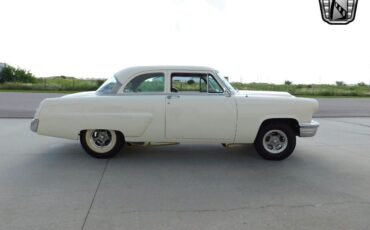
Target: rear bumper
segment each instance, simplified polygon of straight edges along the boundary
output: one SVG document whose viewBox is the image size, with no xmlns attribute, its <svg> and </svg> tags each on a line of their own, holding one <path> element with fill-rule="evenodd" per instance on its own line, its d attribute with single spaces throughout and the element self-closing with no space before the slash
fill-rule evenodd
<svg viewBox="0 0 370 230">
<path fill-rule="evenodd" d="M 37 132 L 39 123 L 39 119 L 33 119 L 31 122 L 30 127 L 31 131 L 35 132 L 36 134 Z"/>
<path fill-rule="evenodd" d="M 303 123 L 299 124 L 299 136 L 302 137 L 311 137 L 315 135 L 320 124 L 317 122 L 313 120 L 309 123 Z"/>
</svg>

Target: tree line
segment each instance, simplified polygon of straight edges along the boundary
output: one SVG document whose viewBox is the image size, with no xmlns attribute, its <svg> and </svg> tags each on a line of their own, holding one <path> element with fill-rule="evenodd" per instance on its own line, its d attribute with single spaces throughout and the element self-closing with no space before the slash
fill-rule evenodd
<svg viewBox="0 0 370 230">
<path fill-rule="evenodd" d="M 27 83 L 34 83 L 38 80 L 36 78 L 31 72 L 24 69 L 18 67 L 16 68 L 9 65 L 6 65 L 1 69 L 0 74 L 0 83 L 14 82 Z"/>
</svg>

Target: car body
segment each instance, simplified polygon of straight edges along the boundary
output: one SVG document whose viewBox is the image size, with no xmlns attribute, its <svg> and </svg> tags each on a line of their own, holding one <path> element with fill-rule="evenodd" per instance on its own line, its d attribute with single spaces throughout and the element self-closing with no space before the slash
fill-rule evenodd
<svg viewBox="0 0 370 230">
<path fill-rule="evenodd" d="M 81 133 L 85 136 L 87 131 L 97 131 L 89 136 L 82 139 L 83 147 L 84 141 L 94 145 L 99 138 L 105 135 L 105 139 L 112 138 L 112 134 L 119 138 L 124 139 L 120 145 L 124 142 L 131 143 L 143 142 L 174 143 L 223 143 L 227 144 L 240 143 L 256 143 L 262 127 L 272 124 L 286 126 L 294 135 L 294 147 L 295 145 L 295 136 L 307 137 L 314 136 L 319 124 L 311 119 L 314 113 L 318 108 L 318 102 L 313 99 L 295 97 L 285 92 L 241 91 L 236 90 L 214 69 L 206 67 L 186 66 L 144 66 L 127 68 L 119 72 L 109 79 L 96 92 L 85 92 L 68 95 L 58 98 L 45 99 L 40 105 L 31 124 L 31 129 L 41 135 L 72 139 L 81 139 Z M 97 157 L 104 158 L 113 156 L 118 150 L 106 156 L 99 143 L 91 154 Z M 269 142 L 273 139 L 286 138 L 275 133 Z M 92 146 L 85 146 L 85 150 L 90 151 Z M 280 153 L 274 153 L 276 159 L 288 157 L 276 157 Z M 264 147 L 271 148 L 265 143 Z"/>
</svg>

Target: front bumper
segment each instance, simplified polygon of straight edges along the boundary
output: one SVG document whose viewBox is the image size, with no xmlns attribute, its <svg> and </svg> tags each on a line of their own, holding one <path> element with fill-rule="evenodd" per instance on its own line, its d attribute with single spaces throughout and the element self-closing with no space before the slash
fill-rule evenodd
<svg viewBox="0 0 370 230">
<path fill-rule="evenodd" d="M 39 119 L 33 119 L 30 126 L 31 131 L 35 132 L 36 134 L 37 132 L 39 123 Z"/>
<path fill-rule="evenodd" d="M 303 123 L 299 124 L 299 136 L 302 137 L 311 137 L 315 135 L 320 124 L 317 122 L 313 120 L 309 123 Z"/>
</svg>

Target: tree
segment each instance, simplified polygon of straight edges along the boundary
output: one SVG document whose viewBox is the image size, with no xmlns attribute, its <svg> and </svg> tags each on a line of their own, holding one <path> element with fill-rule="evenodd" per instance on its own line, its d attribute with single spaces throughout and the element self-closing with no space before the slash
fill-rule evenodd
<svg viewBox="0 0 370 230">
<path fill-rule="evenodd" d="M 14 68 L 10 66 L 6 66 L 1 70 L 0 75 L 0 83 L 11 82 L 11 81 L 15 81 Z"/>
<path fill-rule="evenodd" d="M 360 82 L 356 85 L 361 86 L 367 86 L 364 82 Z"/>
<path fill-rule="evenodd" d="M 26 70 L 19 68 L 20 67 L 16 68 L 7 65 L 1 70 L 0 75 L 0 83 L 11 82 L 31 83 L 35 82 L 37 80 L 36 79 L 33 75 L 33 74 Z"/>
<path fill-rule="evenodd" d="M 291 81 L 287 80 L 285 80 L 284 84 L 287 85 L 291 85 L 293 83 Z"/>
<path fill-rule="evenodd" d="M 18 68 L 16 68 L 14 72 L 15 72 L 15 77 L 17 82 L 28 83 L 34 83 L 36 80 L 32 73 L 26 70 Z"/>
<path fill-rule="evenodd" d="M 336 81 L 336 85 L 339 86 L 345 86 L 346 84 L 342 81 Z"/>
</svg>

